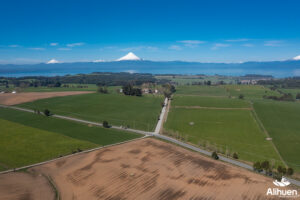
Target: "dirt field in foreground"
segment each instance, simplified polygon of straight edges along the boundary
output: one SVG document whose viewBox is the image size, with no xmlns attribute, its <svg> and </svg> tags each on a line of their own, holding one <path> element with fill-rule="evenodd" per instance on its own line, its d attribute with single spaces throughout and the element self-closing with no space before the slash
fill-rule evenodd
<svg viewBox="0 0 300 200">
<path fill-rule="evenodd" d="M 153 199 L 158 200 L 162 199 L 167 200 L 172 199 L 192 199 L 196 200 L 205 199 L 268 199 L 266 195 L 267 189 L 269 187 L 273 188 L 272 179 L 262 176 L 240 168 L 205 157 L 197 153 L 189 151 L 177 146 L 160 141 L 155 139 L 147 138 L 124 144 L 101 149 L 93 152 L 77 155 L 40 166 L 29 169 L 30 175 L 27 173 L 12 173 L 0 175 L 0 199 L 52 199 L 55 195 L 54 191 L 47 180 L 42 174 L 46 176 L 50 176 L 54 182 L 60 194 L 61 199 L 65 200 L 108 199 L 112 200 L 121 199 Z"/>
<path fill-rule="evenodd" d="M 67 92 L 35 92 L 21 93 L 11 94 L 13 93 L 8 93 L 0 94 L 0 104 L 7 105 L 14 105 L 29 102 L 40 99 L 50 98 L 52 97 L 65 96 L 81 94 L 91 93 L 93 92 L 87 91 L 69 91 Z"/>
<path fill-rule="evenodd" d="M 274 187 L 271 179 L 228 164 L 213 160 L 196 153 L 186 150 L 180 147 L 153 139 L 148 138 L 84 154 L 64 159 L 32 169 L 32 170 L 51 176 L 59 190 L 62 199 L 267 199 L 266 193 L 268 187 Z"/>
<path fill-rule="evenodd" d="M 40 175 L 36 174 L 32 174 L 19 172 L 14 172 L 16 173 L 12 173 L 0 175 L 0 200 L 10 200 L 14 199 L 23 200 L 53 200 L 55 197 L 55 193 L 51 186 L 46 178 Z"/>
</svg>

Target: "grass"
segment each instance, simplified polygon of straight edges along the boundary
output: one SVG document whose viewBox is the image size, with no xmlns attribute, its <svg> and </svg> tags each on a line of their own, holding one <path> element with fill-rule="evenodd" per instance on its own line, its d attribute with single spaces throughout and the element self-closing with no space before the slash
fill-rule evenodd
<svg viewBox="0 0 300 200">
<path fill-rule="evenodd" d="M 36 163 L 60 156 L 61 155 L 70 154 L 74 150 L 78 148 L 82 149 L 86 149 L 96 147 L 97 145 L 92 143 L 71 138 L 60 134 L 38 129 L 26 126 L 16 123 L 1 119 L 0 120 L 0 134 L 1 138 L 0 143 L 0 161 L 9 167 L 14 168 Z"/>
<path fill-rule="evenodd" d="M 262 99 L 264 95 L 271 96 L 280 96 L 280 93 L 276 91 L 273 91 L 266 87 L 258 85 L 227 85 L 223 87 L 225 87 L 227 92 L 232 96 L 234 97 L 238 97 L 241 94 L 243 94 L 245 99 Z"/>
<path fill-rule="evenodd" d="M 205 85 L 197 86 L 199 85 L 191 86 L 184 85 L 176 87 L 176 94 L 187 95 L 192 95 L 209 96 L 228 96 L 228 95 L 224 87 L 220 86 L 203 86 Z"/>
<path fill-rule="evenodd" d="M 0 171 L 6 169 L 19 167 L 55 158 L 61 155 L 71 154 L 75 150 L 79 148 L 83 150 L 120 142 L 140 137 L 141 135 L 124 131 L 125 132 L 112 129 L 107 129 L 100 127 L 90 127 L 86 125 L 75 122 L 30 113 L 4 108 L 0 108 L 0 153 Z"/>
<path fill-rule="evenodd" d="M 188 141 L 197 145 L 200 143 L 205 143 L 209 142 L 212 145 L 217 146 L 224 151 L 227 149 L 232 153 L 237 152 L 240 158 L 240 159 L 253 162 L 256 161 L 261 161 L 267 159 L 274 159 L 277 163 L 281 163 L 279 156 L 275 151 L 270 141 L 265 140 L 266 137 L 257 124 L 252 115 L 251 111 L 245 110 L 223 110 L 201 109 L 172 108 L 169 114 L 165 127 L 166 131 L 175 133 L 177 132 L 185 137 L 188 137 Z"/>
<path fill-rule="evenodd" d="M 90 127 L 84 124 L 79 123 L 50 117 L 46 117 L 42 115 L 39 115 L 10 109 L 0 108 L 0 119 L 3 119 L 34 128 L 38 129 L 52 132 L 67 136 L 72 138 L 93 143 L 98 145 L 106 145 L 124 141 L 140 137 L 140 135 L 133 133 L 115 130 L 116 129 L 107 129 L 100 127 L 95 127 L 97 126 Z"/>
<path fill-rule="evenodd" d="M 226 97 L 225 98 L 219 97 L 213 97 L 193 96 L 175 95 L 172 102 L 172 106 L 194 106 L 209 107 L 228 108 L 249 108 L 250 106 L 248 102 L 244 100 L 237 99 L 233 99 Z"/>
<path fill-rule="evenodd" d="M 163 102 L 163 96 L 155 96 L 149 95 L 141 97 L 128 96 L 116 94 L 104 94 L 94 93 L 92 94 L 87 94 L 52 98 L 39 100 L 32 102 L 19 105 L 26 108 L 43 110 L 47 108 L 48 109 L 55 114 L 59 114 L 92 121 L 99 122 L 106 120 L 113 125 L 124 126 L 128 126 L 131 128 L 149 131 L 154 130 L 161 110 L 161 102 Z"/>
<path fill-rule="evenodd" d="M 257 114 L 261 120 L 272 139 L 282 157 L 289 166 L 300 172 L 300 155 L 299 157 L 300 147 L 300 102 L 281 102 L 269 100 L 265 100 L 263 101 L 254 101 L 254 107 Z"/>
</svg>

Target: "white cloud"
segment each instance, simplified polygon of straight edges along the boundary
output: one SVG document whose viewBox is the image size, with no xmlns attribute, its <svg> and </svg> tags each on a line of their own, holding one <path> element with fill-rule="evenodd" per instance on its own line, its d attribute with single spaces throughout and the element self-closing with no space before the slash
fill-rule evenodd
<svg viewBox="0 0 300 200">
<path fill-rule="evenodd" d="M 219 43 L 215 43 L 211 49 L 213 50 L 217 50 L 217 49 L 231 46 L 231 44 Z"/>
<path fill-rule="evenodd" d="M 120 51 L 130 52 L 131 51 L 138 51 L 143 50 L 154 51 L 158 50 L 158 47 L 150 46 L 137 46 L 133 47 L 129 47 L 120 49 Z"/>
<path fill-rule="evenodd" d="M 60 43 L 50 43 L 50 46 L 56 46 Z"/>
<path fill-rule="evenodd" d="M 273 47 L 282 46 L 284 42 L 285 41 L 279 40 L 269 40 L 271 41 L 266 41 L 264 42 L 264 46 L 268 46 Z"/>
<path fill-rule="evenodd" d="M 72 47 L 81 46 L 85 44 L 86 43 L 80 42 L 78 43 L 73 43 L 67 44 L 68 47 Z"/>
<path fill-rule="evenodd" d="M 232 39 L 224 40 L 227 42 L 244 42 L 250 40 L 246 38 L 241 38 L 239 39 Z"/>
<path fill-rule="evenodd" d="M 182 48 L 180 46 L 176 45 L 171 45 L 169 48 L 169 49 L 174 50 L 181 50 Z"/>
<path fill-rule="evenodd" d="M 31 50 L 35 50 L 40 51 L 45 50 L 45 48 L 37 47 L 33 47 L 35 48 L 27 48 Z"/>
<path fill-rule="evenodd" d="M 10 45 L 7 47 L 15 48 L 20 47 L 20 45 L 14 44 L 15 45 Z"/>
<path fill-rule="evenodd" d="M 294 56 L 293 60 L 300 60 L 300 55 L 299 55 L 295 57 Z"/>
<path fill-rule="evenodd" d="M 244 43 L 246 44 L 242 44 L 241 46 L 248 47 L 254 47 L 254 45 L 250 43 Z"/>
<path fill-rule="evenodd" d="M 177 41 L 177 42 L 185 44 L 184 45 L 184 46 L 193 48 L 199 46 L 197 45 L 205 43 L 205 41 L 195 40 L 180 40 L 182 41 Z"/>
<path fill-rule="evenodd" d="M 59 61 L 55 59 L 52 59 L 48 61 L 47 64 L 52 64 L 61 63 Z"/>
<path fill-rule="evenodd" d="M 58 48 L 57 50 L 64 51 L 68 51 L 73 49 L 70 48 Z"/>
<path fill-rule="evenodd" d="M 97 60 L 92 61 L 96 63 L 101 62 L 105 62 L 105 60 L 101 59 L 99 59 Z"/>
</svg>

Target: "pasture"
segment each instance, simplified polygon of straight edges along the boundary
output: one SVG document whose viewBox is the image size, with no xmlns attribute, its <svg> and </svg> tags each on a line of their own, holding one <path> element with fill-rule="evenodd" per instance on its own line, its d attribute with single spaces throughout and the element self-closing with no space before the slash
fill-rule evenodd
<svg viewBox="0 0 300 200">
<path fill-rule="evenodd" d="M 96 147 L 96 144 L 91 143 L 86 141 L 82 141 L 69 137 L 60 134 L 26 126 L 6 120 L 0 119 L 0 138 L 1 136 L 0 145 L 0 163 L 7 168 L 14 168 L 39 162 L 58 157 L 62 155 L 70 154 L 73 151 L 79 149 L 86 149 Z"/>
<path fill-rule="evenodd" d="M 239 97 L 240 94 L 243 94 L 245 99 L 262 99 L 264 95 L 269 96 L 280 96 L 280 93 L 276 91 L 273 91 L 266 87 L 259 85 L 227 85 L 225 86 L 224 86 L 229 94 L 234 97 Z"/>
<path fill-rule="evenodd" d="M 58 97 L 40 100 L 35 101 L 19 105 L 19 106 L 32 109 L 37 109 L 41 110 L 48 109 L 53 113 L 97 122 L 102 122 L 105 120 L 109 122 L 109 124 L 120 126 L 127 126 L 131 128 L 149 131 L 154 130 L 161 110 L 161 104 L 163 101 L 163 96 L 144 95 L 143 97 L 127 96 L 120 94 L 104 94 L 95 93 L 91 94 L 79 95 L 74 96 Z"/>
<path fill-rule="evenodd" d="M 230 153 L 237 152 L 241 160 L 249 161 L 253 162 L 268 159 L 274 159 L 277 163 L 281 163 L 280 159 L 272 146 L 271 142 L 266 140 L 266 137 L 257 124 L 250 110 L 244 110 L 212 109 L 198 109 L 176 108 L 171 108 L 170 112 L 169 112 L 167 121 L 164 127 L 166 132 L 173 134 L 179 134 L 190 142 L 196 145 L 202 144 L 209 148 L 209 146 L 215 146 L 222 152 L 230 151 Z"/>
<path fill-rule="evenodd" d="M 185 85 L 181 85 L 181 86 L 176 87 L 176 94 L 181 95 L 191 95 L 210 96 L 224 96 L 228 97 L 228 94 L 223 86 L 213 86 L 197 85 L 189 86 Z"/>
<path fill-rule="evenodd" d="M 70 154 L 73 150 L 82 149 L 82 150 L 115 143 L 140 137 L 141 135 L 124 131 L 119 131 L 112 129 L 106 129 L 101 127 L 89 126 L 71 121 L 48 117 L 44 116 L 10 109 L 0 108 L 0 133 L 1 139 L 0 144 L 1 152 L 0 165 L 3 168 L 18 167 L 33 163 L 38 162 L 57 157 L 60 155 Z M 22 157 L 18 158 L 21 153 Z"/>
<path fill-rule="evenodd" d="M 250 108 L 249 102 L 244 100 L 228 98 L 229 97 L 217 97 L 197 96 L 179 95 L 175 95 L 172 101 L 172 106 L 193 106 L 208 107 L 227 108 Z"/>
<path fill-rule="evenodd" d="M 281 102 L 269 100 L 262 101 L 254 101 L 254 107 L 258 116 L 271 137 L 279 152 L 287 164 L 295 169 L 300 173 L 300 155 L 299 157 L 300 147 L 300 103 L 296 102 Z"/>
</svg>

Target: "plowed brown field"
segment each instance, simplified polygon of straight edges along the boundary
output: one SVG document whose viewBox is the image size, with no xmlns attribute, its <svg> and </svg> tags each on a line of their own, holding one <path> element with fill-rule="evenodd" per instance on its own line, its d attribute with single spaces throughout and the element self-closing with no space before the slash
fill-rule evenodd
<svg viewBox="0 0 300 200">
<path fill-rule="evenodd" d="M 218 161 L 206 157 L 194 152 L 189 151 L 180 147 L 151 138 L 147 138 L 120 145 L 110 147 L 84 154 L 77 155 L 33 168 L 34 172 L 49 176 L 53 179 L 62 199 L 156 199 L 198 199 L 268 199 L 266 193 L 268 187 L 274 187 L 270 178 Z M 22 181 L 21 177 L 16 182 Z"/>
<path fill-rule="evenodd" d="M 81 94 L 91 93 L 93 92 L 85 91 L 70 91 L 68 92 L 37 92 L 15 93 L 17 94 L 8 93 L 0 94 L 0 104 L 7 105 L 14 105 L 28 102 L 35 101 L 35 100 L 48 98 L 62 96 L 76 95 Z"/>
</svg>

